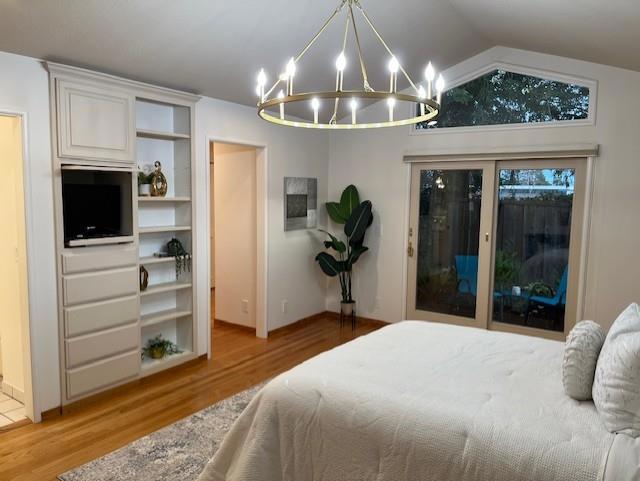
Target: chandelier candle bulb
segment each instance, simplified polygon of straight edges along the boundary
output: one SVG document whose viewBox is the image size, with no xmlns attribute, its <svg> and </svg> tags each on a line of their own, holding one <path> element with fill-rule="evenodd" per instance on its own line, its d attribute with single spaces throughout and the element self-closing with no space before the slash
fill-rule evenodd
<svg viewBox="0 0 640 481">
<path fill-rule="evenodd" d="M 280 115 L 280 119 L 283 120 L 284 120 L 284 103 L 280 103 L 279 105 Z M 285 96 L 283 91 L 281 89 L 278 93 L 277 98 L 280 99 L 284 99 Z"/>
<path fill-rule="evenodd" d="M 445 86 L 445 82 L 443 76 L 440 74 L 437 80 L 435 85 L 437 93 L 437 103 L 441 105 L 441 101 L 442 93 L 444 90 Z"/>
<path fill-rule="evenodd" d="M 418 90 L 418 95 L 421 100 L 425 99 L 427 95 L 423 86 L 421 85 Z M 425 113 L 426 107 L 424 103 L 420 103 L 420 115 L 424 117 Z"/>
<path fill-rule="evenodd" d="M 341 52 L 336 61 L 337 76 L 336 83 L 336 91 L 343 91 L 343 80 L 344 72 L 346 65 L 346 58 L 343 51 Z"/>
<path fill-rule="evenodd" d="M 318 98 L 313 98 L 311 102 L 312 108 L 314 112 L 314 124 L 318 124 L 318 114 L 320 103 Z"/>
<path fill-rule="evenodd" d="M 387 99 L 387 103 L 389 111 L 389 122 L 393 122 L 394 120 L 394 109 L 396 101 L 395 98 L 391 97 Z"/>
<path fill-rule="evenodd" d="M 293 79 L 295 75 L 296 71 L 295 59 L 292 57 L 287 64 L 286 68 L 287 80 L 287 91 L 289 96 L 293 95 Z"/>
<path fill-rule="evenodd" d="M 388 67 L 391 73 L 390 78 L 390 93 L 395 93 L 397 88 L 397 75 L 399 68 L 399 63 L 395 57 L 396 56 L 392 56 L 389 62 Z"/>
<path fill-rule="evenodd" d="M 265 86 L 267 82 L 267 77 L 265 72 L 262 68 L 259 73 L 257 78 L 259 95 L 261 103 L 264 102 L 265 98 Z"/>
<path fill-rule="evenodd" d="M 354 99 L 352 99 L 350 103 L 351 111 L 352 123 L 354 126 L 357 122 L 356 121 L 357 101 Z"/>
<path fill-rule="evenodd" d="M 435 77 L 435 70 L 431 62 L 429 62 L 425 70 L 425 78 L 427 81 L 427 95 L 426 93 L 427 98 L 431 99 L 432 97 L 432 87 L 433 81 Z"/>
</svg>

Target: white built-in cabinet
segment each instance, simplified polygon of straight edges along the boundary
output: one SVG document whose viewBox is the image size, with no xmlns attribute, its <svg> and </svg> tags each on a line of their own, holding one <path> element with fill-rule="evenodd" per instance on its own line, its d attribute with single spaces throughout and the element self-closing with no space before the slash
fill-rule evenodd
<svg viewBox="0 0 640 481">
<path fill-rule="evenodd" d="M 58 156 L 64 158 L 103 160 L 113 162 L 135 163 L 135 97 L 131 92 L 110 89 L 84 81 L 60 79 L 56 84 L 56 96 L 58 135 Z"/>
<path fill-rule="evenodd" d="M 56 226 L 56 240 L 58 259 L 58 286 L 61 386 L 63 405 L 133 380 L 156 373 L 196 358 L 197 330 L 194 270 L 177 272 L 174 258 L 154 256 L 173 238 L 177 238 L 191 255 L 194 268 L 198 257 L 193 240 L 194 232 L 194 107 L 198 96 L 58 64 L 48 63 L 50 82 Z M 132 181 L 131 201 L 123 204 L 132 210 L 133 236 L 119 239 L 117 243 L 99 242 L 81 247 L 65 247 L 63 230 L 62 171 L 85 169 L 129 173 Z M 166 197 L 137 197 L 137 170 L 160 161 L 169 186 Z M 146 341 L 158 335 L 177 343 L 181 353 L 159 360 L 142 359 L 141 351 Z M 149 272 L 149 287 L 141 292 L 139 282 L 140 265 Z"/>
</svg>

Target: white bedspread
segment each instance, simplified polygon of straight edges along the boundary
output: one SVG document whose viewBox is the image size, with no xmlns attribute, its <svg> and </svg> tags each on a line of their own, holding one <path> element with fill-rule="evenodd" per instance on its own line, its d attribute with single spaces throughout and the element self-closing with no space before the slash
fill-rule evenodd
<svg viewBox="0 0 640 481">
<path fill-rule="evenodd" d="M 523 336 L 423 322 L 408 321 L 392 325 L 316 357 L 275 378 L 252 400 L 200 477 L 200 481 L 542 481 L 626 481 L 639 479 L 640 445 L 630 438 L 614 443 L 615 436 L 604 429 L 592 402 L 576 402 L 563 393 L 561 378 L 562 343 Z M 615 466 L 607 465 L 607 458 L 617 460 Z"/>
</svg>

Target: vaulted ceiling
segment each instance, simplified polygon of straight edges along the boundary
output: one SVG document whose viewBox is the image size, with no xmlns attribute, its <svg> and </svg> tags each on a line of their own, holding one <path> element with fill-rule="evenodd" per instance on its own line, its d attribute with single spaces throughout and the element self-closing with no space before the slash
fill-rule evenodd
<svg viewBox="0 0 640 481">
<path fill-rule="evenodd" d="M 249 105 L 254 104 L 255 75 L 262 66 L 274 77 L 318 29 L 338 4 L 338 0 L 81 0 L 0 0 L 0 50 L 77 65 Z M 640 71 L 640 1 L 636 0 L 360 0 L 377 27 L 411 75 L 419 79 L 427 60 L 431 60 L 440 68 L 445 68 L 495 45 L 501 45 L 572 57 Z M 308 89 L 328 87 L 336 78 L 333 62 L 340 50 L 343 25 L 340 21 L 330 29 L 299 66 L 299 79 Z M 386 56 L 374 37 L 361 25 L 363 50 L 371 73 L 373 86 L 382 89 L 386 84 Z M 351 51 L 345 79 L 346 87 L 355 86 L 359 78 L 355 53 Z"/>
</svg>

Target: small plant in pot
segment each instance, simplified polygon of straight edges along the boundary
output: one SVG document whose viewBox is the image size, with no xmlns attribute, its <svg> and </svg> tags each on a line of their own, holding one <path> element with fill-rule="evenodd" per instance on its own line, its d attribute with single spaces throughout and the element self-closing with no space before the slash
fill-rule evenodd
<svg viewBox="0 0 640 481">
<path fill-rule="evenodd" d="M 162 359 L 167 356 L 179 353 L 181 352 L 176 344 L 163 338 L 161 334 L 151 339 L 148 340 L 146 345 L 142 351 L 142 357 L 150 359 Z"/>
<path fill-rule="evenodd" d="M 352 296 L 352 280 L 353 266 L 368 248 L 363 245 L 366 232 L 373 222 L 372 203 L 367 200 L 360 203 L 358 189 L 353 185 L 349 185 L 342 193 L 340 202 L 326 202 L 326 208 L 330 218 L 337 224 L 344 225 L 343 229 L 345 240 L 341 240 L 336 236 L 324 230 L 320 230 L 330 238 L 324 242 L 326 248 L 335 251 L 336 256 L 326 252 L 319 253 L 315 259 L 324 273 L 330 277 L 338 277 L 341 293 L 341 315 L 346 316 L 352 316 L 355 310 L 355 302 Z"/>
<path fill-rule="evenodd" d="M 138 181 L 138 196 L 150 196 L 151 192 L 151 185 L 153 178 L 153 172 L 148 172 L 149 169 L 145 169 L 139 168 L 137 177 Z"/>
</svg>

